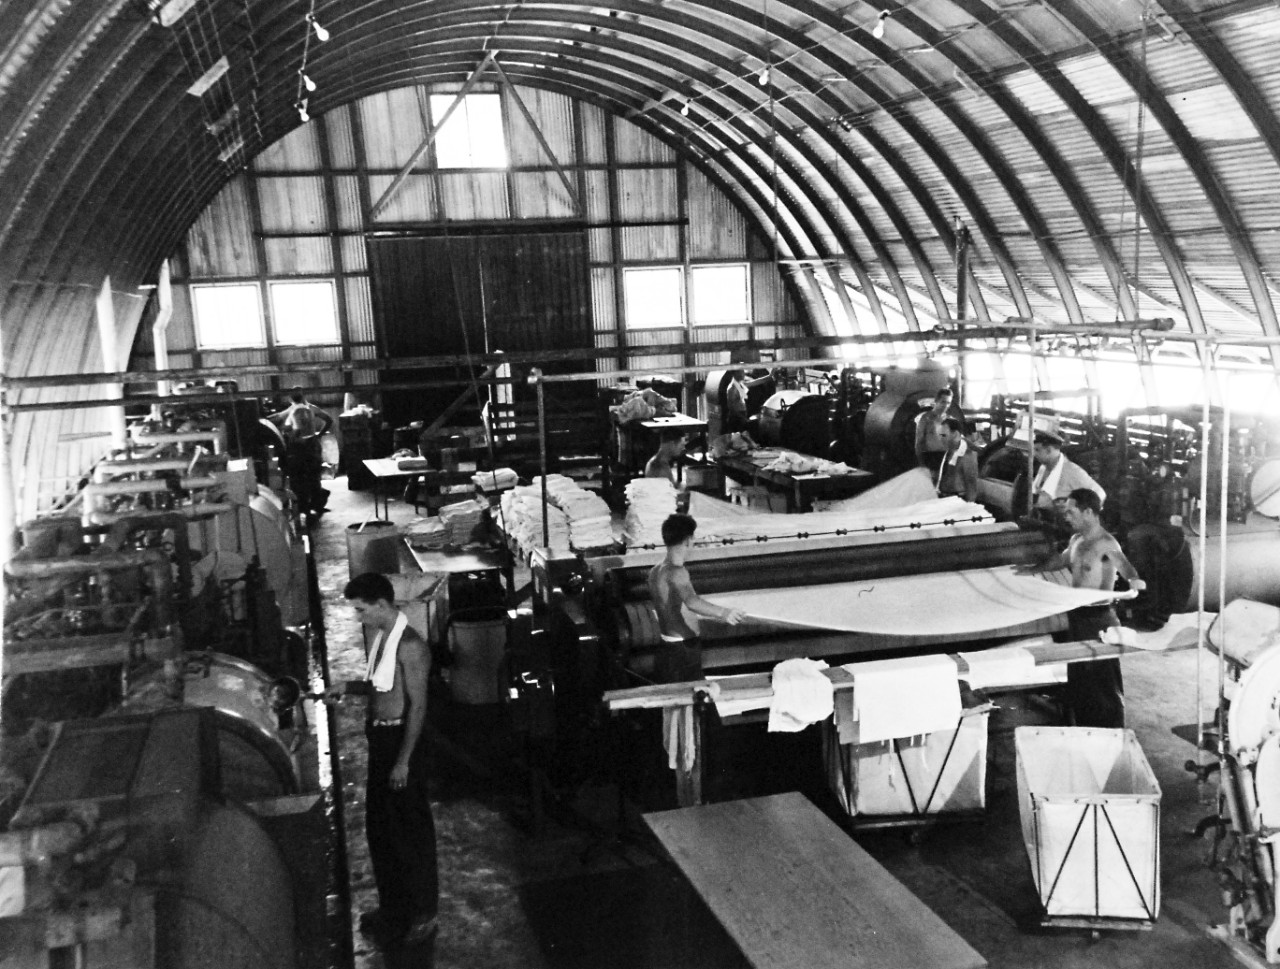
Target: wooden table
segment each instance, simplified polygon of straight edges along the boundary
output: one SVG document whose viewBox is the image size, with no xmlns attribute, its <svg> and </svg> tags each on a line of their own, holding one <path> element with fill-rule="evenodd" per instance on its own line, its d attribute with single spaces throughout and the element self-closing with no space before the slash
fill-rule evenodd
<svg viewBox="0 0 1280 969">
<path fill-rule="evenodd" d="M 644 820 L 753 967 L 769 969 L 980 969 L 988 964 L 984 958 L 800 793 L 790 793 L 643 815 Z"/>
<path fill-rule="evenodd" d="M 657 417 L 642 421 L 633 421 L 618 425 L 619 445 L 619 457 L 629 473 L 642 474 L 648 460 L 656 453 L 663 433 L 669 431 L 679 431 L 690 436 L 689 452 L 705 452 L 707 423 L 684 414 L 678 413 L 664 417 Z"/>
<path fill-rule="evenodd" d="M 876 484 L 876 477 L 870 472 L 856 468 L 850 474 L 834 475 L 816 473 L 800 474 L 778 471 L 769 471 L 756 464 L 750 456 L 728 455 L 717 460 L 727 475 L 737 481 L 765 487 L 786 497 L 788 512 L 809 512 L 816 500 L 837 500 L 854 496 Z"/>
<path fill-rule="evenodd" d="M 470 483 L 475 469 L 464 471 L 445 471 L 427 468 L 407 470 L 400 468 L 398 460 L 394 458 L 365 459 L 362 464 L 374 477 L 373 495 L 375 516 L 385 520 L 389 519 L 389 504 L 397 481 L 405 485 L 414 480 L 442 487 L 457 484 Z M 420 504 L 431 504 L 415 500 L 414 505 L 416 512 Z M 464 500 L 467 496 L 459 493 L 457 500 Z M 378 515 L 380 500 L 382 515 Z"/>
</svg>

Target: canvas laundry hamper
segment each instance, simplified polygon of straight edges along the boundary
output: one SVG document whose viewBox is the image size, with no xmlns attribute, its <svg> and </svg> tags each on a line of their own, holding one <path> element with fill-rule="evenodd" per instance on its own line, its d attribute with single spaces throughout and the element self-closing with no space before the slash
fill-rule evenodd
<svg viewBox="0 0 1280 969">
<path fill-rule="evenodd" d="M 1014 732 L 1021 825 L 1036 888 L 1048 925 L 1056 919 L 1155 921 L 1160 905 L 1159 821 L 1161 790 L 1132 730 L 1058 727 L 1020 727 Z"/>
<path fill-rule="evenodd" d="M 834 721 L 824 723 L 823 745 L 829 785 L 850 817 L 925 816 L 984 810 L 990 703 L 964 710 L 956 728 L 909 738 L 864 744 L 841 744 Z"/>
</svg>

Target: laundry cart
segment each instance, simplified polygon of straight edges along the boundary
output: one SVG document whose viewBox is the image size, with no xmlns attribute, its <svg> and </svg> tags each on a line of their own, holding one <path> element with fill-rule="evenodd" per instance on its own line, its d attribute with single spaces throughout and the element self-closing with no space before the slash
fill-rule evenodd
<svg viewBox="0 0 1280 969">
<path fill-rule="evenodd" d="M 982 818 L 984 812 L 990 702 L 964 708 L 954 729 L 869 743 L 843 743 L 832 719 L 824 724 L 823 749 L 829 785 L 856 828 L 902 827 L 910 830 L 913 842 L 924 827 L 940 822 Z"/>
<path fill-rule="evenodd" d="M 1161 790 L 1132 730 L 1054 727 L 1020 727 L 1014 732 L 1021 825 L 1045 926 L 1099 929 L 1150 929 L 1159 912 L 1160 898 L 1159 830 Z"/>
</svg>

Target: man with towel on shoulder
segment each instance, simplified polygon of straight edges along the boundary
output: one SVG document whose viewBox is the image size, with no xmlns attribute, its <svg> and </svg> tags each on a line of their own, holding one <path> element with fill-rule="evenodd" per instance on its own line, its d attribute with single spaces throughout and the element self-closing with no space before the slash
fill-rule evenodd
<svg viewBox="0 0 1280 969">
<path fill-rule="evenodd" d="M 1123 577 L 1132 589 L 1141 590 L 1146 586 L 1115 540 L 1100 524 L 1101 499 L 1091 488 L 1077 488 L 1068 494 L 1063 515 L 1074 532 L 1066 550 L 1037 565 L 1015 570 L 1023 574 L 1070 568 L 1073 587 L 1113 591 L 1117 575 Z M 1076 727 L 1124 728 L 1124 698 L 1120 660 L 1111 658 L 1069 663 L 1066 699 Z M 1068 634 L 1071 641 L 1097 642 L 1101 633 L 1120 623 L 1111 604 L 1079 607 L 1068 613 Z"/>
<path fill-rule="evenodd" d="M 381 908 L 361 915 L 360 928 L 385 947 L 409 951 L 432 945 L 437 931 L 438 877 L 435 830 L 427 788 L 427 744 L 423 741 L 430 656 L 427 645 L 394 604 L 394 589 L 384 574 L 366 573 L 353 578 L 344 589 L 344 597 L 353 603 L 359 622 L 375 634 L 369 652 L 366 678 L 333 685 L 326 693 L 326 700 L 335 701 L 346 695 L 368 696 L 366 733 L 369 749 L 366 792 L 366 834 Z"/>
<path fill-rule="evenodd" d="M 685 561 L 692 547 L 697 524 L 695 519 L 685 514 L 673 514 L 662 523 L 661 531 L 666 550 L 665 559 L 649 571 L 647 584 L 656 612 L 662 642 L 657 655 L 655 677 L 658 682 L 680 682 L 702 679 L 701 653 L 697 634 L 684 618 L 680 607 L 685 606 L 694 614 L 736 625 L 746 617 L 740 610 L 717 606 L 698 596 L 693 587 Z"/>
</svg>

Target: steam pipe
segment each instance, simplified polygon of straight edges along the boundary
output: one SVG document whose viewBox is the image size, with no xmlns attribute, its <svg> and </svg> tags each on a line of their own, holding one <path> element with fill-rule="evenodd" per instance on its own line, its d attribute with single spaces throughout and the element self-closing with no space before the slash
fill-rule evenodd
<svg viewBox="0 0 1280 969">
<path fill-rule="evenodd" d="M 225 429 L 176 432 L 150 432 L 136 424 L 132 431 L 133 440 L 140 445 L 156 445 L 186 443 L 211 443 L 213 452 L 218 455 L 225 452 Z"/>
<path fill-rule="evenodd" d="M 186 459 L 163 460 L 125 460 L 101 461 L 94 469 L 93 476 L 94 483 L 101 483 L 125 474 L 170 471 L 187 471 L 189 463 Z"/>
</svg>

